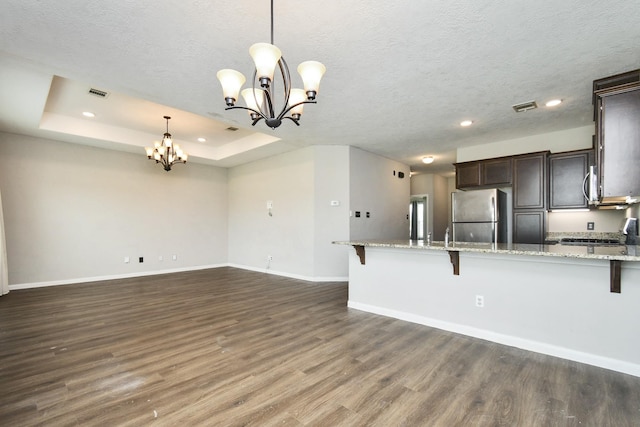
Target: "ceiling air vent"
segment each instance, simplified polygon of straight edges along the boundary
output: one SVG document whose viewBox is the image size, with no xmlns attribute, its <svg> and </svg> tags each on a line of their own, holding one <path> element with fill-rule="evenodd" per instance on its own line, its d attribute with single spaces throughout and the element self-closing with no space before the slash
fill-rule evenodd
<svg viewBox="0 0 640 427">
<path fill-rule="evenodd" d="M 525 112 L 529 110 L 536 109 L 537 105 L 535 101 L 531 101 L 523 103 L 514 105 L 512 107 L 515 111 L 516 112 Z"/>
<path fill-rule="evenodd" d="M 231 131 L 233 132 L 238 130 L 240 128 L 229 126 L 231 127 L 226 128 L 226 130 Z"/>
<path fill-rule="evenodd" d="M 88 92 L 90 94 L 98 97 L 105 98 L 108 96 L 108 92 L 93 88 L 90 88 Z"/>
</svg>

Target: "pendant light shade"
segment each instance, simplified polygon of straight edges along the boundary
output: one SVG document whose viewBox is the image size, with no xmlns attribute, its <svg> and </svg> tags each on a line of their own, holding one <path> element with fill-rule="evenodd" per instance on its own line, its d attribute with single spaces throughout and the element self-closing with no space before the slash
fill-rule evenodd
<svg viewBox="0 0 640 427">
<path fill-rule="evenodd" d="M 241 94 L 248 108 L 259 111 L 263 108 L 264 100 L 264 91 L 260 89 L 254 88 L 246 88 L 241 91 Z M 250 115 L 253 112 L 249 111 Z"/>
<path fill-rule="evenodd" d="M 305 61 L 299 65 L 297 69 L 304 82 L 304 89 L 306 92 L 309 100 L 314 100 L 319 90 L 320 81 L 326 71 L 326 67 L 322 63 L 315 61 Z"/>
<path fill-rule="evenodd" d="M 246 80 L 245 76 L 241 73 L 232 69 L 224 69 L 217 72 L 217 77 L 220 82 L 223 89 L 223 93 L 227 106 L 233 106 L 238 99 L 238 95 L 242 86 Z"/>
<path fill-rule="evenodd" d="M 265 88 L 269 87 L 270 83 L 273 79 L 274 72 L 278 62 L 282 56 L 280 49 L 272 44 L 264 43 L 256 43 L 251 46 L 249 50 L 250 56 L 253 58 L 256 70 L 256 76 L 260 82 L 261 86 Z"/>
<path fill-rule="evenodd" d="M 291 90 L 289 100 L 289 107 L 293 106 L 290 111 L 293 117 L 300 118 L 303 112 L 304 104 L 304 100 L 305 102 L 307 97 L 304 89 L 295 88 Z"/>
</svg>

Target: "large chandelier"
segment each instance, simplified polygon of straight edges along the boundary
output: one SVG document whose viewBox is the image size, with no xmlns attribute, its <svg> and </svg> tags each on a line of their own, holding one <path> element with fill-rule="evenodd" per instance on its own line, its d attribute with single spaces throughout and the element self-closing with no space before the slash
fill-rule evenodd
<svg viewBox="0 0 640 427">
<path fill-rule="evenodd" d="M 280 51 L 273 43 L 273 0 L 271 0 L 271 43 L 256 43 L 250 47 L 249 52 L 255 63 L 252 87 L 240 91 L 246 80 L 244 75 L 236 70 L 226 69 L 218 71 L 217 76 L 222 86 L 224 98 L 227 106 L 224 110 L 237 109 L 243 109 L 248 110 L 253 126 L 261 120 L 265 120 L 266 125 L 274 129 L 281 125 L 283 119 L 289 119 L 299 126 L 299 121 L 303 112 L 304 104 L 316 103 L 315 99 L 319 89 L 319 83 L 326 70 L 324 65 L 316 61 L 307 61 L 300 64 L 297 69 L 302 78 L 304 85 L 304 89 L 293 88 L 288 67 Z M 274 104 L 274 74 L 277 65 L 283 84 L 283 95 L 282 106 L 279 111 Z M 247 106 L 236 106 L 239 92 L 244 100 Z"/>
<path fill-rule="evenodd" d="M 168 122 L 171 117 L 169 116 L 163 116 L 166 121 L 166 131 L 161 142 L 156 141 L 153 148 L 151 147 L 145 147 L 148 158 L 154 160 L 162 165 L 165 171 L 170 171 L 172 166 L 177 163 L 187 163 L 188 154 L 183 152 L 178 144 L 173 144 L 172 137 L 168 129 Z"/>
</svg>

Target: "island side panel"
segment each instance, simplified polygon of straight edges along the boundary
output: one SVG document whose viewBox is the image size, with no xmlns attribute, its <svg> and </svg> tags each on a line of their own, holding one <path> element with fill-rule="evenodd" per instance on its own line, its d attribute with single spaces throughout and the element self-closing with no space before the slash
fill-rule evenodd
<svg viewBox="0 0 640 427">
<path fill-rule="evenodd" d="M 622 294 L 611 293 L 609 287 L 609 261 L 550 257 L 472 253 L 460 252 L 460 276 L 453 275 L 448 252 L 437 251 L 367 247 L 367 263 L 363 266 L 354 251 L 350 251 L 349 303 L 351 307 L 535 351 L 640 376 L 640 341 L 637 330 L 640 323 L 640 266 L 634 262 L 624 263 L 621 270 Z M 475 295 L 484 296 L 484 308 L 475 307 Z"/>
</svg>

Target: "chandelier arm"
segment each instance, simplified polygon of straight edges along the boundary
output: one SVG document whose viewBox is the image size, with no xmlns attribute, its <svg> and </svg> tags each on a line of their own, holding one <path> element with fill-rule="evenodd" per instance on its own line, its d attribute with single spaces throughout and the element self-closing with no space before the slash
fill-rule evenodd
<svg viewBox="0 0 640 427">
<path fill-rule="evenodd" d="M 242 106 L 235 106 L 231 107 L 226 107 L 225 110 L 238 109 L 243 109 L 251 112 L 259 116 L 257 117 L 259 118 L 253 119 L 252 126 L 253 126 L 261 120 L 263 119 L 267 120 L 267 117 L 260 111 L 246 107 Z"/>
<path fill-rule="evenodd" d="M 262 112 L 248 107 L 241 106 L 235 105 L 237 106 L 227 107 L 226 106 L 225 111 L 227 110 L 238 109 L 242 109 L 247 110 L 260 116 L 262 117 L 260 118 L 267 118 Z"/>
<path fill-rule="evenodd" d="M 289 101 L 290 94 L 291 88 L 291 79 L 289 69 L 285 59 L 282 56 L 278 62 L 278 64 L 283 78 L 284 92 L 284 105 L 283 110 L 285 109 Z"/>
<path fill-rule="evenodd" d="M 278 117 L 279 119 L 286 118 L 291 118 L 289 117 L 284 117 L 289 111 L 298 106 L 302 104 L 317 104 L 317 102 L 315 101 L 303 101 L 290 106 L 290 107 L 285 110 L 282 111 Z"/>
<path fill-rule="evenodd" d="M 288 119 L 292 121 L 298 126 L 300 126 L 299 121 L 299 120 L 294 118 L 290 116 L 286 116 L 288 117 L 283 117 L 283 119 Z"/>
</svg>

